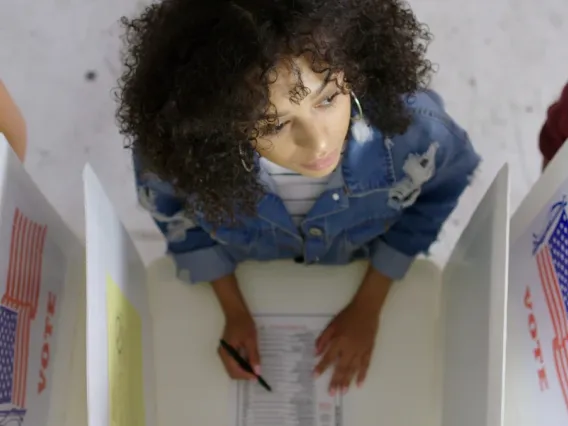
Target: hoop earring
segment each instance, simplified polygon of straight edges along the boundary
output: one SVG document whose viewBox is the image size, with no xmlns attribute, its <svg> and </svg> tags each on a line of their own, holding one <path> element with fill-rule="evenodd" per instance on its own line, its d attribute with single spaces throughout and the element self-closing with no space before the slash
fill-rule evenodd
<svg viewBox="0 0 568 426">
<path fill-rule="evenodd" d="M 243 150 L 242 148 L 242 144 L 239 144 L 239 153 L 242 165 L 246 172 L 249 173 L 253 171 L 254 167 L 252 166 L 247 165 L 244 159 L 245 155 Z"/>
<path fill-rule="evenodd" d="M 357 107 L 358 111 L 358 114 L 355 118 L 354 116 L 354 120 L 364 120 L 364 116 L 363 112 L 362 107 L 359 100 L 352 90 L 351 92 L 350 90 L 350 94 L 354 101 Z"/>
<path fill-rule="evenodd" d="M 350 93 L 357 107 L 358 111 L 358 115 L 352 118 L 353 124 L 351 128 L 351 132 L 355 140 L 360 143 L 364 143 L 370 141 L 372 138 L 373 134 L 372 130 L 366 120 L 363 113 L 362 107 L 358 99 L 352 90 Z"/>
</svg>

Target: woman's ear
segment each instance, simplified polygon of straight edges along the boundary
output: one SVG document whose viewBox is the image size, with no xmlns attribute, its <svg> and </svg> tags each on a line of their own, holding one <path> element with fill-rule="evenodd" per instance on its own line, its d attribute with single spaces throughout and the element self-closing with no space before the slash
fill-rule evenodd
<svg viewBox="0 0 568 426">
<path fill-rule="evenodd" d="M 23 162 L 25 158 L 27 145 L 27 129 L 25 121 L 20 110 L 10 95 L 7 89 L 0 79 L 0 133 L 3 133 L 6 138 L 19 159 Z"/>
</svg>

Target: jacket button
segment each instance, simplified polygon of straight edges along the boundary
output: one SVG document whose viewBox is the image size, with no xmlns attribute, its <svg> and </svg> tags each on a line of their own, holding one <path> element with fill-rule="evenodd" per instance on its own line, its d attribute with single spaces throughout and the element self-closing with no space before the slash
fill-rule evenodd
<svg viewBox="0 0 568 426">
<path fill-rule="evenodd" d="M 317 228 L 313 227 L 315 228 L 310 228 L 309 231 L 308 231 L 310 235 L 315 237 L 319 237 L 323 235 L 323 233 L 321 229 Z"/>
</svg>

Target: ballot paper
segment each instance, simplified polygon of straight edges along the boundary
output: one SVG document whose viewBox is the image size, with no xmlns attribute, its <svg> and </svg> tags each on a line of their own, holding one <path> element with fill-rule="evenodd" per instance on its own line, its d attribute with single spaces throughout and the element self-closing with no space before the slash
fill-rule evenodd
<svg viewBox="0 0 568 426">
<path fill-rule="evenodd" d="M 273 389 L 269 392 L 256 382 L 241 381 L 235 384 L 234 395 L 234 404 L 236 409 L 235 426 L 343 426 L 343 399 L 341 395 L 331 396 L 328 391 L 332 370 L 328 371 L 316 380 L 313 376 L 313 370 L 317 361 L 315 353 L 315 341 L 330 320 L 330 316 L 264 315 L 257 315 L 256 319 L 258 330 L 259 348 L 262 361 L 262 376 Z"/>
</svg>

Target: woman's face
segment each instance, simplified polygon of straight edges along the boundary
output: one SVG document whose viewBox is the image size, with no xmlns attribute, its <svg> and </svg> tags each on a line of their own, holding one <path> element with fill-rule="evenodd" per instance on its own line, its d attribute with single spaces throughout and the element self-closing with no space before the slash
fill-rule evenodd
<svg viewBox="0 0 568 426">
<path fill-rule="evenodd" d="M 351 107 L 350 96 L 338 87 L 335 80 L 342 84 L 342 76 L 332 76 L 330 82 L 327 73 L 318 74 L 313 72 L 308 61 L 303 57 L 294 61 L 297 70 L 292 71 L 289 66 L 277 67 L 278 78 L 270 87 L 270 100 L 276 108 L 278 117 L 274 131 L 256 140 L 256 148 L 259 154 L 277 165 L 310 177 L 322 177 L 331 173 L 339 163 L 350 121 Z M 298 103 L 292 102 L 290 92 L 298 83 L 297 71 L 299 72 L 304 85 L 310 93 Z"/>
</svg>

